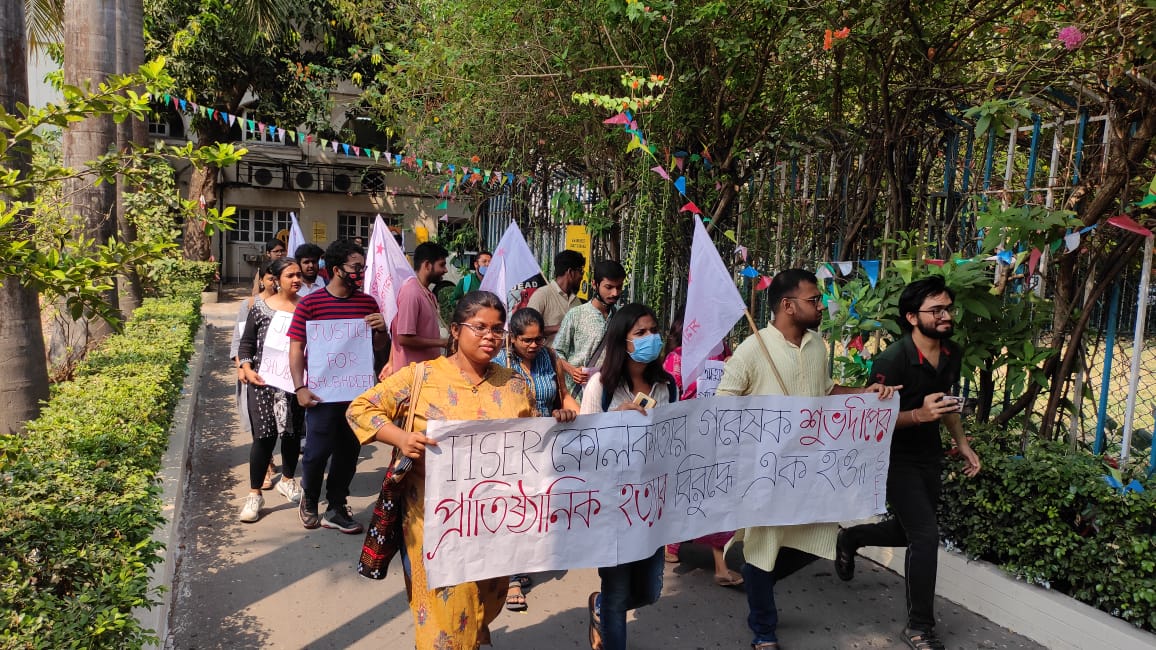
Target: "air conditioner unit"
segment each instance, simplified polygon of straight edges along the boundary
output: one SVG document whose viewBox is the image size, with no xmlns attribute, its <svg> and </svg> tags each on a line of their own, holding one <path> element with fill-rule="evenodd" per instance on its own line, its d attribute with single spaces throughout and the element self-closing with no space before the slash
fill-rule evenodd
<svg viewBox="0 0 1156 650">
<path fill-rule="evenodd" d="M 358 184 L 353 174 L 346 172 L 335 172 L 332 177 L 331 186 L 334 192 L 347 193 L 355 193 L 359 191 Z"/>
<path fill-rule="evenodd" d="M 281 189 L 285 187 L 285 171 L 283 167 L 272 165 L 256 165 L 250 164 L 249 169 L 249 184 L 256 187 Z"/>
<path fill-rule="evenodd" d="M 296 168 L 291 171 L 290 181 L 293 189 L 305 191 L 317 191 L 321 189 L 320 183 L 321 179 L 317 171 L 309 168 Z"/>
</svg>

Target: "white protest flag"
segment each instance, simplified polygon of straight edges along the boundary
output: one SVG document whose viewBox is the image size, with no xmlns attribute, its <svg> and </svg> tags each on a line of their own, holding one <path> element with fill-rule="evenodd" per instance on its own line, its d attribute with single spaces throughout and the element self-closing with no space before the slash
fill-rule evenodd
<svg viewBox="0 0 1156 650">
<path fill-rule="evenodd" d="M 306 241 L 299 226 L 298 220 L 295 213 L 290 212 L 291 224 L 287 242 L 287 248 L 286 252 L 287 256 L 291 257 L 295 256 L 298 247 L 306 243 Z"/>
<path fill-rule="evenodd" d="M 397 295 L 402 284 L 410 277 L 415 277 L 415 271 L 379 214 L 376 217 L 370 240 L 366 258 L 365 279 L 365 292 L 375 298 L 388 328 L 397 314 Z"/>
<path fill-rule="evenodd" d="M 481 283 L 480 290 L 493 292 L 506 301 L 508 311 L 517 303 L 519 296 L 513 293 L 514 287 L 540 273 L 541 269 L 516 223 L 511 222 L 501 239 L 494 253 L 487 273 Z"/>
<path fill-rule="evenodd" d="M 736 321 L 744 314 L 746 307 L 729 273 L 704 227 L 700 218 L 694 215 L 695 229 L 692 244 L 685 315 L 683 325 L 682 363 L 681 368 L 683 385 L 687 386 L 698 377 L 712 351 L 727 335 Z"/>
</svg>

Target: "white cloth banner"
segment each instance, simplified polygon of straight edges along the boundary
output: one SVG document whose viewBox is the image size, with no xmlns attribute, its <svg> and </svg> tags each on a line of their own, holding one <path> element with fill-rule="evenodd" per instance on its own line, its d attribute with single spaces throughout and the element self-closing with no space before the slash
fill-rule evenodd
<svg viewBox="0 0 1156 650">
<path fill-rule="evenodd" d="M 335 319 L 335 320 L 306 321 L 306 337 L 307 383 L 310 390 L 325 402 L 347 402 L 351 401 L 376 383 L 373 364 L 372 330 L 363 319 Z"/>
<path fill-rule="evenodd" d="M 513 307 L 519 302 L 521 292 L 514 290 L 519 284 L 539 274 L 541 270 L 516 223 L 511 222 L 498 244 L 493 256 L 488 270 L 481 283 L 480 290 L 492 292 L 504 300 L 507 306 L 508 318 L 512 316 Z"/>
<path fill-rule="evenodd" d="M 692 243 L 682 342 L 682 385 L 688 385 L 702 370 L 713 349 L 727 336 L 734 324 L 747 310 L 730 274 L 721 259 L 700 218 L 694 215 L 694 234 Z"/>
<path fill-rule="evenodd" d="M 365 281 L 365 292 L 376 300 L 388 328 L 392 323 L 397 313 L 397 293 L 401 286 L 408 278 L 416 276 L 411 264 L 385 224 L 381 215 L 377 215 L 374 223 L 366 258 Z"/>
<path fill-rule="evenodd" d="M 873 393 L 810 398 L 776 396 L 699 398 L 652 409 L 647 417 L 635 412 L 613 412 L 582 416 L 567 425 L 544 418 L 430 423 L 428 434 L 440 444 L 426 449 L 426 484 L 423 557 L 432 588 L 508 574 L 617 565 L 647 557 L 662 545 L 712 533 L 762 525 L 788 525 L 861 519 L 883 512 L 891 438 L 900 400 L 879 401 Z"/>
<path fill-rule="evenodd" d="M 267 329 L 262 351 L 259 374 L 266 384 L 288 392 L 293 392 L 294 387 L 289 368 L 289 339 L 287 334 L 292 318 L 292 312 L 276 311 Z"/>
</svg>

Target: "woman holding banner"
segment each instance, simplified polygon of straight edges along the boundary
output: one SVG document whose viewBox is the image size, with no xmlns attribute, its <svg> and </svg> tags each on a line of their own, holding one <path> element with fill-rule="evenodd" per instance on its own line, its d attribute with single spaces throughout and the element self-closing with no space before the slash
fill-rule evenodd
<svg viewBox="0 0 1156 650">
<path fill-rule="evenodd" d="M 580 404 L 567 392 L 558 356 L 546 346 L 545 326 L 542 314 L 533 308 L 526 307 L 516 311 L 510 319 L 509 328 L 509 346 L 495 357 L 495 362 L 516 372 L 526 381 L 532 392 L 537 411 L 541 414 L 551 413 L 556 408 L 578 412 Z M 511 576 L 506 601 L 506 608 L 512 611 L 523 611 L 527 609 L 527 601 L 523 589 L 531 585 L 530 575 L 519 574 Z"/>
<path fill-rule="evenodd" d="M 450 325 L 452 355 L 417 364 L 409 364 L 351 402 L 347 414 L 350 425 L 362 443 L 377 441 L 391 444 L 414 464 L 402 480 L 405 492 L 402 526 L 405 548 L 402 558 L 410 607 L 415 619 L 415 645 L 420 649 L 445 647 L 460 650 L 472 650 L 490 642 L 489 625 L 503 608 L 508 582 L 502 577 L 434 589 L 429 588 L 422 557 L 425 497 L 425 448 L 438 443 L 424 434 L 430 420 L 484 420 L 536 416 L 530 387 L 516 372 L 492 362 L 504 342 L 505 306 L 497 296 L 484 290 L 468 293 L 457 303 Z M 413 431 L 405 431 L 393 423 L 404 419 L 410 409 L 414 409 Z M 576 415 L 572 410 L 552 410 L 553 417 L 562 422 L 573 420 Z M 416 403 L 408 402 L 418 369 L 422 372 Z"/>
<path fill-rule="evenodd" d="M 283 473 L 275 488 L 291 502 L 298 501 L 301 491 L 294 478 L 304 431 L 304 411 L 290 392 L 268 384 L 260 373 L 263 359 L 267 356 L 266 344 L 270 337 L 281 337 L 285 339 L 280 348 L 287 352 L 288 340 L 284 333 L 299 299 L 297 293 L 303 283 L 299 265 L 291 258 L 282 257 L 271 262 L 264 276 L 276 292 L 267 298 L 255 296 L 238 349 L 238 380 L 247 387 L 248 416 L 253 437 L 250 453 L 250 491 L 240 512 L 240 521 L 248 523 L 257 522 L 264 503 L 262 489 L 266 470 L 271 462 L 277 439 L 281 438 Z M 271 327 L 276 322 L 281 326 Z M 283 365 L 287 367 L 287 356 Z"/>
<path fill-rule="evenodd" d="M 611 411 L 635 410 L 645 414 L 647 408 L 678 401 L 678 390 L 675 381 L 662 367 L 661 355 L 663 344 L 656 315 L 649 307 L 635 303 L 623 307 L 609 320 L 605 337 L 605 356 L 600 370 L 590 378 L 584 390 L 580 412 L 584 414 Z M 590 618 L 589 639 L 593 650 L 626 650 L 626 611 L 655 603 L 661 593 L 663 570 L 663 549 L 659 548 L 647 558 L 616 566 L 599 568 L 601 591 L 592 593 L 588 600 Z"/>
</svg>

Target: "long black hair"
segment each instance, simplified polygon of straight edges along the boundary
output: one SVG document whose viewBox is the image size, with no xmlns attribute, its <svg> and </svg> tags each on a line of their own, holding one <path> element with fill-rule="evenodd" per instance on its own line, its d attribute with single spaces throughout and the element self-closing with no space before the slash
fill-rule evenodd
<svg viewBox="0 0 1156 650">
<path fill-rule="evenodd" d="M 295 265 L 299 265 L 296 259 L 287 256 L 271 261 L 266 267 L 265 273 L 273 275 L 274 281 L 274 287 L 278 292 L 280 289 L 279 280 L 280 276 L 286 268 Z"/>
<path fill-rule="evenodd" d="M 658 322 L 655 312 L 645 305 L 638 303 L 631 303 L 618 310 L 608 323 L 605 338 L 605 356 L 600 370 L 603 393 L 613 395 L 627 377 L 627 337 L 639 319 L 645 316 L 649 316 Z M 662 354 L 647 365 L 643 372 L 643 379 L 651 385 L 662 382 L 674 382 L 662 366 Z"/>
</svg>

